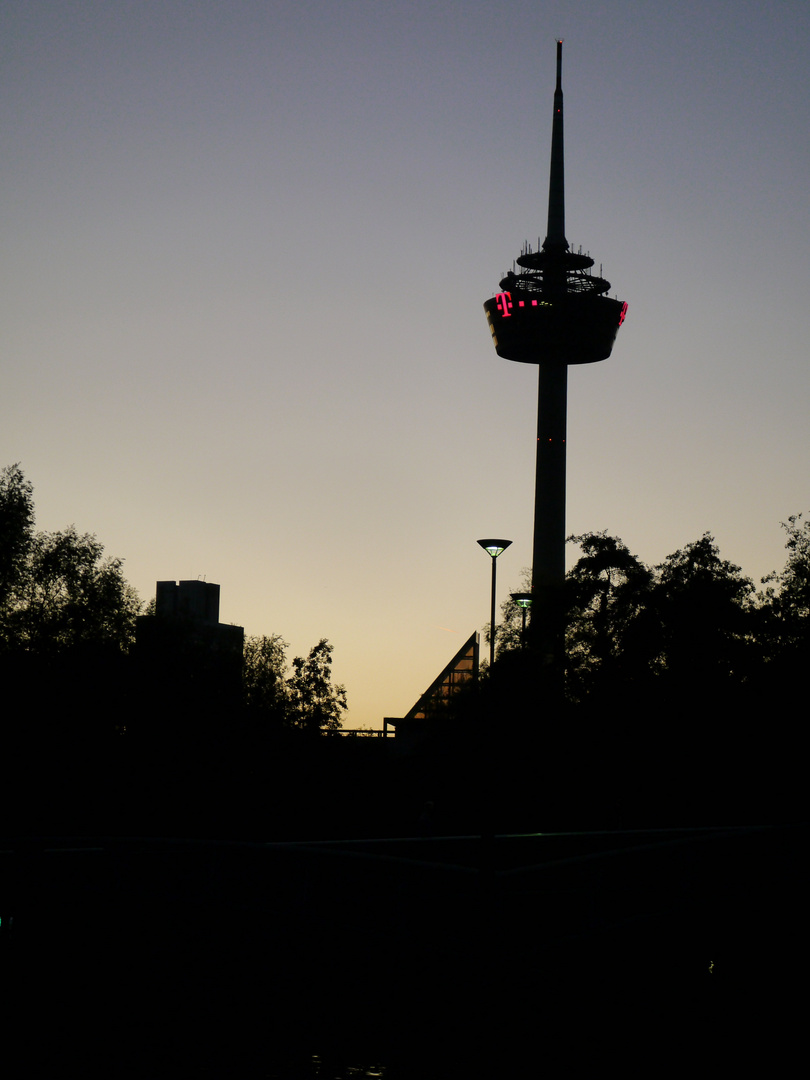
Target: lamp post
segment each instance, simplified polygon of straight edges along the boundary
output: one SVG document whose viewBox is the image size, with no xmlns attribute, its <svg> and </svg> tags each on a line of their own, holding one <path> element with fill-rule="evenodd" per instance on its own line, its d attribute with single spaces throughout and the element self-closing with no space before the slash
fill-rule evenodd
<svg viewBox="0 0 810 1080">
<path fill-rule="evenodd" d="M 511 593 L 511 598 L 521 609 L 522 616 L 521 645 L 525 647 L 526 615 L 527 611 L 531 606 L 533 597 L 533 593 Z"/>
<path fill-rule="evenodd" d="M 491 609 L 490 644 L 490 668 L 494 665 L 495 643 L 496 583 L 496 559 L 513 541 L 501 539 L 483 539 L 476 542 L 491 556 L 492 564 Z"/>
</svg>

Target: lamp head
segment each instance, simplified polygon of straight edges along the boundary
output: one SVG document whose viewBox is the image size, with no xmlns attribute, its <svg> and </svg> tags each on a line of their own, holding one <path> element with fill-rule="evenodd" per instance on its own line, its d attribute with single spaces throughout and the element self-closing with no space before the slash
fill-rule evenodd
<svg viewBox="0 0 810 1080">
<path fill-rule="evenodd" d="M 498 557 L 507 547 L 511 545 L 512 541 L 503 539 L 483 539 L 476 541 L 493 559 Z"/>
<path fill-rule="evenodd" d="M 531 607 L 532 601 L 532 593 L 512 593 L 510 595 L 512 600 L 520 607 L 525 609 Z"/>
</svg>

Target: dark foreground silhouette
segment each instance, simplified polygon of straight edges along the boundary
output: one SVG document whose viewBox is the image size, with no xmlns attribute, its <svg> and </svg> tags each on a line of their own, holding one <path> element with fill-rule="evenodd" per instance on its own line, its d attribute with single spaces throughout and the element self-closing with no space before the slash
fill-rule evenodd
<svg viewBox="0 0 810 1080">
<path fill-rule="evenodd" d="M 199 740 L 112 738 L 101 744 L 18 742 L 2 760 L 2 808 L 6 837 L 0 847 L 0 937 L 4 1035 L 26 1053 L 24 1072 L 79 1062 L 85 1075 L 311 1076 L 314 1061 L 384 1063 L 387 1077 L 530 1075 L 548 1069 L 559 1074 L 620 1057 L 625 1073 L 647 1075 L 663 1061 L 741 1063 L 764 1051 L 773 1067 L 803 1029 L 795 976 L 807 963 L 806 828 L 799 823 L 801 764 L 759 757 L 717 740 L 695 744 L 641 737 L 640 720 L 583 739 L 585 717 L 573 712 L 568 722 L 532 741 L 516 721 L 497 737 L 471 714 L 466 732 L 450 727 L 407 759 L 391 754 L 393 740 L 324 738 Z"/>
<path fill-rule="evenodd" d="M 242 845 L 104 839 L 6 841 L 0 861 L 3 894 L 2 957 L 5 1046 L 24 1049 L 27 1071 L 79 1062 L 85 1075 L 176 1075 L 309 1076 L 314 1053 L 336 1062 L 383 1061 L 391 1077 L 531 1075 L 621 1056 L 626 1075 L 650 1060 L 739 1064 L 765 1049 L 772 1067 L 795 1046 L 802 1029 L 803 1002 L 793 977 L 807 959 L 804 871 L 796 857 L 806 843 L 806 829 L 775 829 L 480 839 L 437 839 L 370 843 Z"/>
</svg>

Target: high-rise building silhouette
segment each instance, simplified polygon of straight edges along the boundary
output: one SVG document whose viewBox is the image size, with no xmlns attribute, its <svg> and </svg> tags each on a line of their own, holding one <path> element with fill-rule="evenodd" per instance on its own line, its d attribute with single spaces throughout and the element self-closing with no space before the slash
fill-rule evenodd
<svg viewBox="0 0 810 1080">
<path fill-rule="evenodd" d="M 154 613 L 137 617 L 134 657 L 143 694 L 141 725 L 153 726 L 164 736 L 200 737 L 214 733 L 220 725 L 226 724 L 241 704 L 244 628 L 219 622 L 220 584 L 197 580 L 157 581 Z"/>
<path fill-rule="evenodd" d="M 547 235 L 541 247 L 534 252 L 528 242 L 500 284 L 500 292 L 483 304 L 498 356 L 539 366 L 539 378 L 531 617 L 528 637 L 530 646 L 538 652 L 544 669 L 561 690 L 564 667 L 564 615 L 567 365 L 590 363 L 608 359 L 628 305 L 607 296 L 611 283 L 588 272 L 595 262 L 588 255 L 570 250 L 565 234 L 563 99 L 561 82 L 562 42 L 558 40 L 549 190 Z"/>
</svg>

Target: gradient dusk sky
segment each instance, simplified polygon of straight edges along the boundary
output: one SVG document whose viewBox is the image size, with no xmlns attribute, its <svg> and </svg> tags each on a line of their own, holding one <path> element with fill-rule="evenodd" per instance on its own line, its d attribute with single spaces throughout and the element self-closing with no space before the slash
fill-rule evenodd
<svg viewBox="0 0 810 1080">
<path fill-rule="evenodd" d="M 810 323 L 810 5 L 804 0 L 627 0 L 485 3 L 474 0 L 0 0 L 3 254 L 0 466 L 19 461 L 35 489 L 38 528 L 95 532 L 146 600 L 158 579 L 205 577 L 222 587 L 221 618 L 253 633 L 280 633 L 297 656 L 325 636 L 334 644 L 334 676 L 348 688 L 350 726 L 374 726 L 407 710 L 471 632 L 489 620 L 490 563 L 475 540 L 500 535 L 514 541 L 499 563 L 499 602 L 531 560 L 537 373 L 496 357 L 482 308 L 525 241 L 544 236 L 557 37 L 564 37 L 567 237 L 592 255 L 630 311 L 610 360 L 569 373 L 567 531 L 609 530 L 650 565 L 710 530 L 728 558 L 756 580 L 785 561 L 781 520 L 810 507 Z"/>
</svg>

